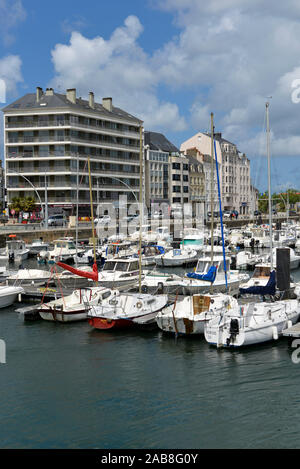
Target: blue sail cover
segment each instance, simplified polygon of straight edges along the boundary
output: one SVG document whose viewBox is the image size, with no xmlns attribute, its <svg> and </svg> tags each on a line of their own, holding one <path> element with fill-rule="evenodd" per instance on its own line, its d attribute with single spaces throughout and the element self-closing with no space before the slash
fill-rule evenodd
<svg viewBox="0 0 300 469">
<path fill-rule="evenodd" d="M 270 274 L 269 280 L 265 286 L 254 286 L 247 288 L 240 288 L 239 290 L 241 294 L 246 294 L 267 295 L 275 295 L 276 287 L 275 269 Z"/>
<path fill-rule="evenodd" d="M 190 278 L 208 281 L 212 283 L 213 283 L 216 277 L 217 270 L 216 266 L 211 266 L 206 274 L 201 274 L 194 272 L 187 273 L 187 277 Z"/>
</svg>

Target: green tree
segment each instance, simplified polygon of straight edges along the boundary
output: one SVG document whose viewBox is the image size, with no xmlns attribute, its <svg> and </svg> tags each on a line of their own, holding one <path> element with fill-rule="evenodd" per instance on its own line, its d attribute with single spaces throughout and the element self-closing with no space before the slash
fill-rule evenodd
<svg viewBox="0 0 300 469">
<path fill-rule="evenodd" d="M 22 211 L 26 212 L 30 212 L 34 211 L 35 205 L 36 202 L 34 197 L 29 196 L 27 197 L 13 197 L 10 205 L 10 209 L 14 209 L 16 213 L 18 213 Z"/>
</svg>

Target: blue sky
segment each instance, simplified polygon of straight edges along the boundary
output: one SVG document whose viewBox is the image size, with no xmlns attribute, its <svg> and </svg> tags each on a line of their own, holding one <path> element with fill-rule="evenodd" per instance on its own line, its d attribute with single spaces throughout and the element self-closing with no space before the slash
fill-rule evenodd
<svg viewBox="0 0 300 469">
<path fill-rule="evenodd" d="M 300 149 L 298 91 L 300 79 L 300 6 L 293 0 L 287 0 L 282 6 L 270 0 L 191 0 L 101 1 L 53 0 L 49 3 L 32 0 L 0 0 L 0 76 L 7 84 L 6 102 L 10 102 L 28 92 L 34 92 L 37 86 L 52 87 L 61 92 L 70 87 L 76 87 L 79 96 L 85 97 L 93 90 L 98 101 L 105 96 L 112 96 L 114 104 L 144 120 L 146 129 L 161 132 L 178 147 L 185 140 L 199 131 L 206 131 L 209 127 L 210 112 L 214 113 L 215 127 L 227 139 L 232 141 L 250 158 L 253 183 L 262 191 L 267 188 L 264 123 L 265 103 L 269 95 L 270 105 L 272 171 L 272 190 L 300 187 Z M 293 90 L 297 99 L 291 99 Z"/>
</svg>

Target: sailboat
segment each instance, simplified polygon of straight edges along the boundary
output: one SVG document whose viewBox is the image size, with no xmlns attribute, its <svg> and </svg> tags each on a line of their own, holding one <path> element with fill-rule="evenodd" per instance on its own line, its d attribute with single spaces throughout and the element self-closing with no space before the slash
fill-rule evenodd
<svg viewBox="0 0 300 469">
<path fill-rule="evenodd" d="M 300 316 L 300 310 L 299 299 L 283 299 L 277 300 L 276 296 L 275 279 L 275 271 L 273 267 L 272 226 L 271 185 L 270 171 L 269 116 L 269 103 L 266 103 L 267 137 L 268 173 L 269 211 L 270 258 L 270 266 L 260 266 L 264 271 L 263 285 L 257 275 L 254 279 L 254 284 L 247 288 L 240 288 L 241 294 L 258 295 L 264 300 L 266 296 L 269 301 L 261 301 L 255 300 L 244 303 L 230 310 L 224 311 L 217 317 L 210 320 L 204 327 L 204 333 L 206 341 L 210 344 L 219 347 L 236 347 L 257 344 L 272 340 L 277 340 L 285 329 L 298 321 Z M 269 272 L 269 277 L 266 276 L 266 272 Z M 287 292 L 281 292 L 282 296 Z"/>
</svg>

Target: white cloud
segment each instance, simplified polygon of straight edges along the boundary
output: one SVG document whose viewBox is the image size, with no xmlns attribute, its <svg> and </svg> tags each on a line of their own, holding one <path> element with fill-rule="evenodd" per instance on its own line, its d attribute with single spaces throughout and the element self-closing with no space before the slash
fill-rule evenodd
<svg viewBox="0 0 300 469">
<path fill-rule="evenodd" d="M 15 95 L 17 92 L 17 84 L 23 82 L 23 79 L 21 71 L 22 62 L 19 56 L 13 55 L 9 55 L 0 59 L 0 79 L 5 82 L 6 92 L 8 94 Z"/>
<path fill-rule="evenodd" d="M 180 114 L 178 106 L 173 103 L 159 100 L 157 96 L 157 89 L 159 82 L 159 76 L 152 62 L 152 58 L 148 56 L 138 44 L 138 39 L 144 28 L 136 16 L 130 16 L 125 19 L 124 25 L 117 28 L 107 40 L 100 36 L 90 39 L 77 32 L 72 32 L 69 44 L 57 44 L 52 51 L 52 59 L 56 74 L 51 83 L 53 87 L 63 89 L 74 86 L 82 97 L 87 96 L 89 90 L 94 91 L 96 99 L 101 102 L 102 97 L 113 96 L 113 104 L 142 119 L 146 128 L 151 130 L 158 129 L 179 131 L 187 127 L 184 119 Z"/>
<path fill-rule="evenodd" d="M 267 0 L 263 2 L 259 0 L 212 0 L 208 2 L 196 0 L 155 0 L 156 7 L 174 14 L 179 34 L 156 52 L 154 58 L 161 80 L 178 91 L 187 89 L 195 91 L 194 103 L 191 107 L 191 122 L 196 131 L 208 117 L 208 110 L 212 110 L 215 115 L 216 127 L 225 137 L 237 143 L 242 151 L 249 151 L 251 156 L 257 154 L 259 137 L 264 119 L 265 103 L 270 95 L 270 121 L 273 134 L 272 146 L 273 156 L 300 155 L 300 150 L 298 138 L 300 105 L 292 102 L 292 81 L 300 78 L 300 42 L 296 39 L 300 34 L 300 4 L 295 0 L 286 0 L 284 4 Z M 206 94 L 201 93 L 201 105 L 197 96 L 200 90 L 206 90 Z"/>
<path fill-rule="evenodd" d="M 10 45 L 14 42 L 15 38 L 12 32 L 19 22 L 23 21 L 26 17 L 26 12 L 22 4 L 22 0 L 0 0 L 0 18 L 1 38 L 5 45 Z"/>
</svg>

